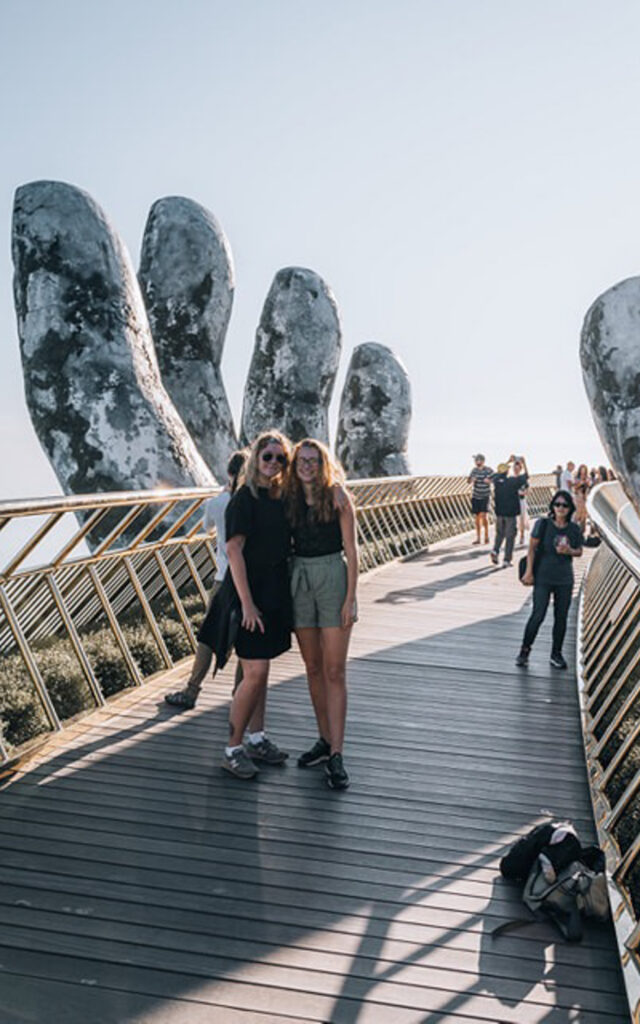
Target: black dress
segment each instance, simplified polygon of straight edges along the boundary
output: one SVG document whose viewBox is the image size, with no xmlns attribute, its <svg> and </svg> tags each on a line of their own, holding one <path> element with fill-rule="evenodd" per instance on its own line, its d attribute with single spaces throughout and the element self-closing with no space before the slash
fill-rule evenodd
<svg viewBox="0 0 640 1024">
<path fill-rule="evenodd" d="M 271 659 L 291 648 L 292 619 L 288 564 L 291 542 L 290 529 L 285 517 L 283 501 L 270 497 L 267 489 L 258 488 L 258 498 L 254 497 L 245 484 L 233 496 L 226 510 L 225 521 L 227 541 L 238 534 L 246 538 L 243 550 L 249 586 L 254 603 L 260 612 L 265 629 L 263 634 L 257 627 L 253 633 L 239 626 L 235 639 L 235 649 L 238 656 L 247 659 Z M 198 634 L 198 640 L 212 647 L 217 633 L 213 604 Z M 226 577 L 232 576 L 229 569 Z M 225 578 L 227 585 L 232 581 Z"/>
</svg>

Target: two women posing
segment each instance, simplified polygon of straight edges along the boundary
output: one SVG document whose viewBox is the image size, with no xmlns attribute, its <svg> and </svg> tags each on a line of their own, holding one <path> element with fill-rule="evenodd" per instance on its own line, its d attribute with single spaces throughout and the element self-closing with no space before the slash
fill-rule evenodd
<svg viewBox="0 0 640 1024">
<path fill-rule="evenodd" d="M 241 779 L 251 779 L 259 772 L 256 763 L 281 764 L 289 757 L 267 735 L 264 729 L 268 674 L 271 660 L 290 648 L 292 624 L 298 637 L 320 735 L 314 746 L 298 758 L 300 768 L 326 762 L 326 779 L 330 788 L 345 789 L 349 783 L 342 756 L 346 710 L 346 660 L 350 635 L 355 616 L 358 565 L 354 510 L 343 484 L 343 476 L 324 445 L 310 438 L 299 442 L 292 451 L 289 441 L 277 431 L 269 431 L 254 440 L 244 471 L 244 480 L 229 502 L 225 518 L 226 550 L 230 570 L 208 611 L 198 636 L 199 646 L 217 653 L 219 663 L 224 659 L 230 635 L 244 675 L 233 696 L 229 721 L 229 738 L 221 768 Z M 235 609 L 239 619 L 237 630 L 230 629 Z M 170 704 L 179 704 L 176 694 L 168 695 Z M 293 571 L 290 579 L 289 562 L 293 554 Z"/>
</svg>

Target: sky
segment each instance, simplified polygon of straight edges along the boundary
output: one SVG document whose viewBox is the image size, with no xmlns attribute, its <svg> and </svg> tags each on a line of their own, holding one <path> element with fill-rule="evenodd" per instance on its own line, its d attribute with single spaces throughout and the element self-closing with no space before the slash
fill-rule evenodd
<svg viewBox="0 0 640 1024">
<path fill-rule="evenodd" d="M 344 335 L 341 368 L 332 405 L 333 425 L 350 353 L 362 341 L 385 343 L 404 362 L 412 382 L 413 410 L 409 454 L 413 473 L 462 474 L 478 449 L 494 464 L 512 452 L 525 453 L 532 471 L 545 472 L 563 460 L 599 464 L 604 457 L 586 399 L 579 363 L 579 330 L 588 307 L 606 288 L 637 273 L 640 251 L 639 4 L 633 0 L 278 0 L 0 0 L 0 375 L 1 499 L 57 494 L 61 490 L 33 431 L 25 402 L 12 294 L 11 221 L 14 190 L 32 179 L 59 179 L 86 189 L 107 213 L 137 263 L 142 233 L 150 205 L 163 195 L 186 195 L 213 211 L 228 236 L 235 264 L 237 290 L 221 368 L 237 423 L 260 311 L 276 271 L 291 264 L 313 268 L 329 283 L 338 303 Z"/>
</svg>

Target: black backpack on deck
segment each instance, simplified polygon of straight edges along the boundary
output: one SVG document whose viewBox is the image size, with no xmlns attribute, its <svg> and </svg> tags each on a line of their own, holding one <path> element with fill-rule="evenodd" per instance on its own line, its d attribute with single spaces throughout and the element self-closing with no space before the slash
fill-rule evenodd
<svg viewBox="0 0 640 1024">
<path fill-rule="evenodd" d="M 541 919 L 552 920 L 568 941 L 579 941 L 582 937 L 582 916 L 590 916 L 605 922 L 610 914 L 609 908 L 604 855 L 598 846 L 582 847 L 577 834 L 571 822 L 553 822 L 549 821 L 534 828 L 525 836 L 515 842 L 500 862 L 501 874 L 508 880 L 524 882 L 522 897 L 524 904 L 533 913 L 533 918 L 517 919 L 504 923 L 493 930 L 493 937 Z"/>
</svg>

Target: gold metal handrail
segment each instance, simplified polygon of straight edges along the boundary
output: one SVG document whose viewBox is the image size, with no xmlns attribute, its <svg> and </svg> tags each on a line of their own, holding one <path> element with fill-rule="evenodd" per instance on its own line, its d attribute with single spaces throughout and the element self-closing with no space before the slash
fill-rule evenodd
<svg viewBox="0 0 640 1024">
<path fill-rule="evenodd" d="M 640 519 L 618 483 L 601 484 L 589 497 L 589 515 L 604 541 L 591 562 L 581 593 L 578 642 L 579 679 L 586 758 L 599 842 L 606 854 L 610 899 L 632 1020 L 640 1019 L 640 793 Z"/>
<path fill-rule="evenodd" d="M 123 689 L 139 685 L 150 675 L 169 668 L 196 649 L 195 635 L 216 570 L 214 538 L 202 532 L 203 502 L 218 493 L 218 488 L 193 488 L 22 500 L 0 504 L 0 531 L 17 521 L 28 534 L 0 572 L 0 763 L 7 762 L 33 742 L 102 704 Z M 350 481 L 347 486 L 355 502 L 361 573 L 427 548 L 431 543 L 471 529 L 470 485 L 465 477 L 414 476 Z M 553 476 L 533 476 L 527 502 L 533 516 L 546 508 L 553 485 Z M 59 524 L 68 529 L 65 542 L 53 541 Z"/>
</svg>

